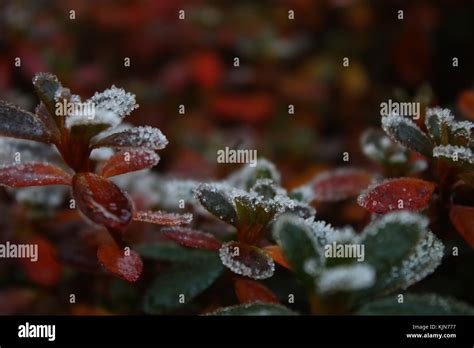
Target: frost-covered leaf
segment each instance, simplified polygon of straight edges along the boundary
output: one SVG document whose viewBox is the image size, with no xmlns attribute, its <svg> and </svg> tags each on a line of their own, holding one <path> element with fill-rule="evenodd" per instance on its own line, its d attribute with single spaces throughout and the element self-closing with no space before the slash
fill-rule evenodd
<svg viewBox="0 0 474 348">
<path fill-rule="evenodd" d="M 270 277 L 273 275 L 275 267 L 272 258 L 269 256 L 262 250 L 257 247 L 237 242 L 230 242 L 223 244 L 219 250 L 219 255 L 222 263 L 234 273 L 255 279 L 265 279 Z"/>
<path fill-rule="evenodd" d="M 362 134 L 360 142 L 362 151 L 366 156 L 374 161 L 383 165 L 396 166 L 404 165 L 409 159 L 409 151 L 397 143 L 393 142 L 387 135 L 380 130 L 376 129 L 368 129 Z"/>
<path fill-rule="evenodd" d="M 446 142 L 448 138 L 448 133 L 449 127 L 454 121 L 454 117 L 449 109 L 444 109 L 437 107 L 432 108 L 427 108 L 425 115 L 425 124 L 428 130 L 431 137 L 436 144 L 440 144 Z"/>
<path fill-rule="evenodd" d="M 179 263 L 193 263 L 197 261 L 205 262 L 210 257 L 215 257 L 215 251 L 199 249 L 194 249 L 186 248 L 176 244 L 161 243 L 159 244 L 144 244 L 136 246 L 135 249 L 142 257 L 160 261 Z"/>
<path fill-rule="evenodd" d="M 178 244 L 186 247 L 193 248 L 212 250 L 217 250 L 221 247 L 222 243 L 218 240 L 211 234 L 183 227 L 175 227 L 171 228 L 162 229 L 161 232 L 162 235 Z"/>
<path fill-rule="evenodd" d="M 371 183 L 372 179 L 371 175 L 364 170 L 352 168 L 343 168 L 330 171 L 317 175 L 312 184 L 316 200 L 324 202 L 329 202 L 342 200 L 357 195 Z"/>
<path fill-rule="evenodd" d="M 391 211 L 400 210 L 420 210 L 428 205 L 435 188 L 435 184 L 420 179 L 410 178 L 399 178 L 384 181 L 371 186 L 358 197 L 358 204 L 373 213 L 384 214 Z"/>
<path fill-rule="evenodd" d="M 474 207 L 458 205 L 452 205 L 451 207 L 449 216 L 452 223 L 456 229 L 463 237 L 470 246 L 474 249 Z"/>
<path fill-rule="evenodd" d="M 15 138 L 31 140 L 46 143 L 50 142 L 51 138 L 51 134 L 42 121 L 35 115 L 27 111 L 21 110 L 21 109 L 0 100 L 0 135 Z"/>
<path fill-rule="evenodd" d="M 437 158 L 441 158 L 453 164 L 461 165 L 465 164 L 474 165 L 474 154 L 470 148 L 466 147 L 449 145 L 444 145 L 446 146 L 441 145 L 433 148 L 433 157 Z"/>
<path fill-rule="evenodd" d="M 192 214 L 186 213 L 184 214 L 170 213 L 159 211 L 135 211 L 133 215 L 133 220 L 138 221 L 156 224 L 166 226 L 175 226 L 179 225 L 188 224 L 191 222 L 193 217 Z"/>
<path fill-rule="evenodd" d="M 0 185 L 5 185 L 11 187 L 39 186 L 52 185 L 71 185 L 71 176 L 66 172 L 60 168 L 48 163 L 29 163 L 5 166 L 0 167 Z"/>
<path fill-rule="evenodd" d="M 37 106 L 35 110 L 35 116 L 39 118 L 46 128 L 50 134 L 51 142 L 55 144 L 59 144 L 61 135 L 57 124 L 54 119 L 49 112 L 47 108 L 43 102 L 40 102 Z"/>
<path fill-rule="evenodd" d="M 238 235 L 238 240 L 245 243 L 254 244 L 263 238 L 265 231 L 265 229 L 268 224 L 274 217 L 278 209 L 278 207 L 274 204 L 269 204 L 269 202 L 260 198 L 243 195 L 234 198 L 238 218 L 237 222 L 238 226 L 237 237 Z"/>
<path fill-rule="evenodd" d="M 270 245 L 262 248 L 274 261 L 274 262 L 288 269 L 292 269 L 291 268 L 288 262 L 284 256 L 281 247 L 277 245 Z"/>
<path fill-rule="evenodd" d="M 127 151 L 122 151 L 117 153 L 107 160 L 101 169 L 101 174 L 105 177 L 109 177 L 140 170 L 149 168 L 155 166 L 159 161 L 160 157 L 153 150 L 141 149 L 132 149 Z"/>
<path fill-rule="evenodd" d="M 160 150 L 166 147 L 168 143 L 168 141 L 164 134 L 157 128 L 155 128 L 148 126 L 143 127 L 138 127 L 130 128 L 120 132 L 111 134 L 100 139 L 91 146 L 94 148 L 104 147 L 123 148 L 145 148 L 153 150 Z"/>
<path fill-rule="evenodd" d="M 285 307 L 281 305 L 264 303 L 252 303 L 250 304 L 246 304 L 240 305 L 221 308 L 209 314 L 209 315 L 230 316 L 281 316 L 296 315 L 298 314 Z"/>
<path fill-rule="evenodd" d="M 29 278 L 32 282 L 41 286 L 47 286 L 47 287 L 56 285 L 60 280 L 62 268 L 57 259 L 57 252 L 55 247 L 47 240 L 39 237 L 36 237 L 28 241 L 28 244 L 37 245 L 38 250 L 37 259 L 35 262 L 28 258 L 24 258 L 20 259 L 21 266 Z"/>
<path fill-rule="evenodd" d="M 269 289 L 261 283 L 256 281 L 239 277 L 235 277 L 234 282 L 234 286 L 237 298 L 241 304 L 252 303 L 256 302 L 273 303 L 280 303 L 276 295 Z"/>
<path fill-rule="evenodd" d="M 63 88 L 61 84 L 58 80 L 56 76 L 52 74 L 40 72 L 35 75 L 32 81 L 36 93 L 51 115 L 55 115 L 56 109 L 56 103 L 59 95 L 58 91 L 62 90 Z"/>
<path fill-rule="evenodd" d="M 365 264 L 350 264 L 348 265 L 344 265 L 328 268 L 323 271 L 317 281 L 317 289 L 320 294 L 328 295 L 340 292 L 347 292 L 359 290 L 367 288 L 373 285 L 375 281 L 375 271 L 372 266 Z"/>
<path fill-rule="evenodd" d="M 323 253 L 316 243 L 314 235 L 310 228 L 306 225 L 302 219 L 291 215 L 282 215 L 275 223 L 273 231 L 274 237 L 281 248 L 286 259 L 297 276 L 299 280 L 303 282 L 311 292 L 314 288 L 314 278 L 321 270 L 324 266 Z"/>
<path fill-rule="evenodd" d="M 92 173 L 82 173 L 74 175 L 73 179 L 72 188 L 73 196 L 81 212 L 89 219 L 95 223 L 113 229 L 123 229 L 129 224 L 132 218 L 132 204 L 128 197 L 113 183 L 105 178 Z"/>
<path fill-rule="evenodd" d="M 144 301 L 144 312 L 151 314 L 160 314 L 165 313 L 186 305 L 195 297 L 212 285 L 221 274 L 224 269 L 217 255 L 215 254 L 206 260 L 206 262 L 196 262 L 184 264 L 182 263 L 175 264 L 158 276 L 147 290 Z M 184 305 L 180 299 L 180 298 L 184 299 Z"/>
<path fill-rule="evenodd" d="M 101 264 L 110 272 L 129 282 L 134 282 L 138 280 L 142 272 L 143 264 L 139 254 L 132 250 L 121 249 L 114 243 L 106 243 L 98 245 L 97 256 Z"/>
<path fill-rule="evenodd" d="M 420 153 L 427 157 L 431 157 L 432 149 L 432 144 L 430 140 L 414 122 L 408 118 L 392 114 L 382 118 L 382 128 L 392 139 L 412 150 Z"/>
<path fill-rule="evenodd" d="M 275 184 L 279 185 L 281 181 L 281 177 L 280 174 L 273 163 L 264 158 L 258 158 L 256 166 L 247 165 L 243 167 L 238 171 L 229 176 L 226 181 L 231 186 L 247 190 L 248 191 L 253 186 L 254 186 L 258 179 L 271 179 Z"/>
<path fill-rule="evenodd" d="M 122 89 L 112 85 L 112 87 L 101 92 L 97 92 L 88 100 L 94 104 L 96 109 L 109 111 L 110 112 L 121 118 L 130 115 L 131 112 L 140 106 L 136 103 L 135 95 Z"/>
<path fill-rule="evenodd" d="M 444 251 L 444 245 L 428 229 L 428 220 L 420 215 L 404 211 L 388 213 L 372 223 L 362 232 L 361 242 L 365 247 L 365 261 L 376 269 L 376 283 L 370 292 L 386 292 L 399 288 L 404 289 L 424 278 L 435 270 L 441 262 Z"/>
<path fill-rule="evenodd" d="M 433 294 L 425 294 L 421 295 L 415 294 L 404 294 L 404 302 L 400 303 L 396 294 L 388 297 L 382 298 L 366 304 L 357 310 L 355 314 L 360 315 L 376 315 L 380 316 L 393 315 L 422 316 L 445 315 L 474 315 L 474 308 L 465 303 L 456 300 L 448 297 L 443 297 Z"/>
<path fill-rule="evenodd" d="M 198 201 L 212 214 L 221 220 L 227 222 L 228 224 L 235 225 L 237 221 L 237 214 L 235 209 L 225 193 L 218 188 L 213 185 L 209 184 L 200 184 L 194 191 L 195 196 Z"/>
</svg>

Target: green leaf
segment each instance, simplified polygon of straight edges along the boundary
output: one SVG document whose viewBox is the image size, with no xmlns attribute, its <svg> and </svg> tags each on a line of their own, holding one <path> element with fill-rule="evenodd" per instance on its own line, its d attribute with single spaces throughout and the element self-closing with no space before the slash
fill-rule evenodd
<svg viewBox="0 0 474 348">
<path fill-rule="evenodd" d="M 426 134 L 410 119 L 397 115 L 390 115 L 382 118 L 382 127 L 387 134 L 395 141 L 414 151 L 418 152 L 429 158 L 431 157 L 432 151 L 432 143 Z"/>
<path fill-rule="evenodd" d="M 464 303 L 448 297 L 443 297 L 433 294 L 418 295 L 416 294 L 404 294 L 403 304 L 398 302 L 398 295 L 394 295 L 373 301 L 358 309 L 355 314 L 362 315 L 449 315 L 474 315 L 474 308 Z"/>
<path fill-rule="evenodd" d="M 217 255 L 217 251 L 194 249 L 187 248 L 174 244 L 142 244 L 134 248 L 142 257 L 160 261 L 178 263 L 193 263 L 197 261 L 201 261 L 203 262 L 213 258 Z"/>
<path fill-rule="evenodd" d="M 308 268 L 313 269 L 318 272 L 324 267 L 322 253 L 317 246 L 311 231 L 308 227 L 303 225 L 301 220 L 294 216 L 285 214 L 280 217 L 275 224 L 274 229 L 274 236 L 279 246 L 281 247 L 285 257 L 300 280 L 310 292 L 314 291 L 315 284 L 314 282 L 315 274 L 308 272 Z"/>
<path fill-rule="evenodd" d="M 241 169 L 232 174 L 226 181 L 231 185 L 238 188 L 244 189 L 248 191 L 252 188 L 259 179 L 271 179 L 275 184 L 279 185 L 281 181 L 280 174 L 273 163 L 264 158 L 259 158 L 256 165 L 253 167 L 249 165 L 245 166 Z"/>
<path fill-rule="evenodd" d="M 285 316 L 296 315 L 298 314 L 281 305 L 264 303 L 255 302 L 255 303 L 240 305 L 233 306 L 221 308 L 209 314 L 209 315 L 228 316 L 273 316 L 271 315 L 280 316 Z"/>
<path fill-rule="evenodd" d="M 40 142 L 47 143 L 50 141 L 50 134 L 49 132 L 41 120 L 33 114 L 2 101 L 0 101 L 0 135 L 10 137 L 22 139 L 32 140 Z"/>
<path fill-rule="evenodd" d="M 216 252 L 214 257 L 210 257 L 204 262 L 195 262 L 191 264 L 180 263 L 172 266 L 156 278 L 145 294 L 144 303 L 144 312 L 151 314 L 160 314 L 169 312 L 187 304 L 195 297 L 211 286 L 220 275 L 224 269 Z M 184 303 L 180 303 L 180 296 L 184 295 Z"/>
<path fill-rule="evenodd" d="M 362 233 L 361 241 L 365 249 L 365 261 L 374 267 L 376 271 L 376 284 L 367 292 L 372 294 L 383 293 L 400 288 L 406 288 L 430 274 L 440 264 L 445 246 L 427 229 L 428 220 L 423 216 L 405 211 L 400 211 L 387 214 L 369 225 Z"/>
<path fill-rule="evenodd" d="M 228 223 L 228 224 L 235 225 L 237 221 L 237 214 L 234 207 L 225 194 L 217 188 L 211 185 L 207 184 L 202 184 L 197 187 L 194 192 L 196 197 L 206 210 L 218 218 Z"/>
</svg>

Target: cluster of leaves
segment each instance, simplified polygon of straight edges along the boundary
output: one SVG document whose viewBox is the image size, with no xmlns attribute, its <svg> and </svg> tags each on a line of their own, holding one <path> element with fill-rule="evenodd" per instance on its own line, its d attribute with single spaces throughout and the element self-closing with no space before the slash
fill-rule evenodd
<svg viewBox="0 0 474 348">
<path fill-rule="evenodd" d="M 398 165 L 404 169 L 406 173 L 419 171 L 429 166 L 431 176 L 429 181 L 407 177 L 400 177 L 375 184 L 359 197 L 359 204 L 373 213 L 382 214 L 396 210 L 408 210 L 415 211 L 431 207 L 434 215 L 442 216 L 448 211 L 451 222 L 469 244 L 474 247 L 474 233 L 472 226 L 474 208 L 471 196 L 474 192 L 473 172 L 474 166 L 474 124 L 469 121 L 456 121 L 450 110 L 436 107 L 427 109 L 423 116 L 416 122 L 410 118 L 392 114 L 382 117 L 382 127 L 387 136 L 378 131 L 367 131 L 362 138 L 362 147 L 365 154 L 385 167 Z"/>
<path fill-rule="evenodd" d="M 23 110 L 4 102 L 0 102 L 0 135 L 22 140 L 9 141 L 10 154 L 15 153 L 21 155 L 21 147 L 36 147 L 31 141 L 40 143 L 40 147 L 48 154 L 47 158 L 56 158 L 56 163 L 37 161 L 41 158 L 24 161 L 19 157 L 19 161 L 13 160 L 13 156 L 9 158 L 11 164 L 3 164 L 0 168 L 0 184 L 14 188 L 37 186 L 62 185 L 71 186 L 74 202 L 87 220 L 108 230 L 112 238 L 99 244 L 97 254 L 98 258 L 105 268 L 128 281 L 137 281 L 142 271 L 142 262 L 137 253 L 129 249 L 124 240 L 124 233 L 132 220 L 146 221 L 161 224 L 177 224 L 189 222 L 190 216 L 175 216 L 160 212 L 143 212 L 135 210 L 131 199 L 116 185 L 107 178 L 114 176 L 151 167 L 158 163 L 159 157 L 155 151 L 162 149 L 169 143 L 159 129 L 150 127 L 139 127 L 124 129 L 118 128 L 123 118 L 137 108 L 134 95 L 114 86 L 101 93 L 97 93 L 84 103 L 94 105 L 94 113 L 90 115 L 76 110 L 82 110 L 73 106 L 81 104 L 81 98 L 62 86 L 55 76 L 47 73 L 37 73 L 32 81 L 40 101 L 34 113 Z M 113 148 L 104 161 L 94 161 L 92 152 L 104 148 Z M 59 113 L 58 105 L 73 105 L 63 109 L 63 113 Z"/>
</svg>

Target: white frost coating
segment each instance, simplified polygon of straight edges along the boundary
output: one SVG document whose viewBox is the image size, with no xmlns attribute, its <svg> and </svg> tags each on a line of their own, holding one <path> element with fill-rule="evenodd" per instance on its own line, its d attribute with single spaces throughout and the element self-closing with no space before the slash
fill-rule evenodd
<svg viewBox="0 0 474 348">
<path fill-rule="evenodd" d="M 438 117 L 441 122 L 446 124 L 450 124 L 454 121 L 454 117 L 449 109 L 445 108 L 445 109 L 438 107 L 434 107 L 432 108 L 426 108 L 425 117 L 425 123 L 427 127 L 430 122 L 432 117 Z"/>
<path fill-rule="evenodd" d="M 45 144 L 34 141 L 13 138 L 3 137 L 0 136 L 0 165 L 9 165 L 18 163 L 17 159 L 17 155 L 20 155 L 19 159 L 21 164 L 22 163 L 37 161 L 49 161 L 54 162 L 54 157 L 60 155 L 56 148 L 49 144 Z"/>
<path fill-rule="evenodd" d="M 123 118 L 139 107 L 136 103 L 136 99 L 134 94 L 127 92 L 123 88 L 118 88 L 112 85 L 112 87 L 101 92 L 102 93 L 97 92 L 88 100 L 94 104 L 96 109 L 108 111 L 120 118 Z"/>
<path fill-rule="evenodd" d="M 93 149 L 89 157 L 90 159 L 98 161 L 105 161 L 107 160 L 115 154 L 115 152 L 113 149 L 104 147 L 103 148 L 99 148 Z"/>
<path fill-rule="evenodd" d="M 467 162 L 474 165 L 474 155 L 470 149 L 466 147 L 449 145 L 440 145 L 442 146 L 437 146 L 433 148 L 433 157 L 442 157 L 451 159 L 452 161 L 456 161 L 456 157 L 458 161 Z"/>
<path fill-rule="evenodd" d="M 307 185 L 303 185 L 296 188 L 292 191 L 291 192 L 292 195 L 298 195 L 302 197 L 298 199 L 298 200 L 302 202 L 310 203 L 311 202 L 315 199 L 315 196 L 314 191 L 311 186 L 306 184 Z"/>
<path fill-rule="evenodd" d="M 262 252 L 261 256 L 261 260 L 265 260 L 266 264 L 264 265 L 257 265 L 254 267 L 244 264 L 239 258 L 239 254 L 237 257 L 234 253 L 234 249 L 238 246 L 233 246 L 235 242 L 230 242 L 223 244 L 219 250 L 219 255 L 223 265 L 230 269 L 234 273 L 245 276 L 255 279 L 266 279 L 272 276 L 274 272 L 275 268 L 274 261 L 268 256 Z"/>
<path fill-rule="evenodd" d="M 66 186 L 54 185 L 49 187 L 41 186 L 36 186 L 20 188 L 16 188 L 15 190 L 12 190 L 16 200 L 21 203 L 27 203 L 31 204 L 44 206 L 52 208 L 59 206 L 64 200 L 66 196 L 70 189 Z"/>
<path fill-rule="evenodd" d="M 352 265 L 346 265 L 330 268 L 324 271 L 316 282 L 317 287 L 320 293 L 325 294 L 329 294 L 341 291 L 353 291 L 367 288 L 373 285 L 375 281 L 375 271 L 371 266 L 364 264 L 354 264 Z"/>
<path fill-rule="evenodd" d="M 393 135 L 393 130 L 398 128 L 401 124 L 403 124 L 409 127 L 416 129 L 421 133 L 423 133 L 419 127 L 410 119 L 406 117 L 401 116 L 397 114 L 389 114 L 389 115 L 382 117 L 382 127 L 385 132 L 389 135 L 391 139 L 398 143 L 399 143 L 398 139 Z"/>
<path fill-rule="evenodd" d="M 367 236 L 371 236 L 375 235 L 380 231 L 384 229 L 388 224 L 394 223 L 405 224 L 403 225 L 409 224 L 416 225 L 419 230 L 425 230 L 428 226 L 429 222 L 427 218 L 419 214 L 414 213 L 406 211 L 394 211 L 396 212 L 391 212 L 374 221 L 363 231 L 363 235 Z"/>
<path fill-rule="evenodd" d="M 425 230 L 426 234 L 424 238 L 418 242 L 413 252 L 407 259 L 403 260 L 401 267 L 393 267 L 390 273 L 389 279 L 402 279 L 401 288 L 405 289 L 424 278 L 433 272 L 440 264 L 444 254 L 444 245 L 432 232 Z"/>
<path fill-rule="evenodd" d="M 123 146 L 146 147 L 155 150 L 159 150 L 163 149 L 168 145 L 168 141 L 165 135 L 161 131 L 160 129 L 149 126 L 141 126 L 137 127 L 131 128 L 122 132 L 124 136 L 121 140 L 119 138 L 116 145 Z"/>
<path fill-rule="evenodd" d="M 276 184 L 280 184 L 281 180 L 281 176 L 276 167 L 273 163 L 268 160 L 264 158 L 258 158 L 256 167 L 251 167 L 250 164 L 246 165 L 239 170 L 233 173 L 225 180 L 228 184 L 237 188 L 244 188 L 247 181 L 252 174 L 254 172 L 260 169 L 264 168 L 269 170 L 271 174 L 272 178 Z"/>
<path fill-rule="evenodd" d="M 474 123 L 473 123 L 469 121 L 461 121 L 459 122 L 453 122 L 450 126 L 451 129 L 454 134 L 462 136 L 467 139 L 471 138 L 472 131 L 474 130 Z"/>
<path fill-rule="evenodd" d="M 129 123 L 125 122 L 123 122 L 115 127 L 106 129 L 95 136 L 92 140 L 93 144 L 94 143 L 112 134 L 122 132 L 133 127 L 133 125 Z"/>
<path fill-rule="evenodd" d="M 120 124 L 121 120 L 117 115 L 110 111 L 105 110 L 96 108 L 93 116 L 84 113 L 80 114 L 73 114 L 68 116 L 65 123 L 67 128 L 71 128 L 75 126 L 86 125 L 109 124 L 112 128 Z"/>
</svg>

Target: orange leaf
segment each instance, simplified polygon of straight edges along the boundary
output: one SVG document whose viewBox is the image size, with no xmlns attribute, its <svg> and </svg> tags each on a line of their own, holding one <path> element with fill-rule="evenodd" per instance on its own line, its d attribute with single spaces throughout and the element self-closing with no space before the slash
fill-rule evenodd
<svg viewBox="0 0 474 348">
<path fill-rule="evenodd" d="M 415 211 L 423 208 L 427 206 L 435 188 L 435 184 L 427 181 L 411 178 L 397 178 L 399 179 L 388 180 L 376 185 L 372 186 L 359 196 L 358 201 L 359 205 L 374 213 L 383 214 L 391 211 L 402 210 L 406 210 Z"/>
<path fill-rule="evenodd" d="M 234 283 L 235 291 L 240 303 L 243 304 L 257 302 L 280 303 L 276 295 L 269 289 L 259 282 L 239 277 L 234 277 Z"/>
<path fill-rule="evenodd" d="M 456 229 L 463 237 L 470 246 L 474 249 L 474 207 L 458 205 L 452 205 L 450 212 L 450 219 Z"/>
<path fill-rule="evenodd" d="M 100 262 L 107 270 L 125 280 L 130 282 L 134 282 L 138 280 L 142 272 L 143 264 L 139 255 L 131 249 L 127 255 L 125 250 L 121 249 L 114 243 L 104 243 L 99 246 L 97 253 L 98 258 Z"/>
<path fill-rule="evenodd" d="M 195 248 L 211 250 L 218 250 L 222 243 L 218 240 L 211 234 L 183 227 L 173 227 L 173 228 L 162 229 L 162 234 L 167 238 L 171 240 L 180 245 L 191 248 Z"/>
<path fill-rule="evenodd" d="M 105 177 L 110 177 L 130 172 L 141 170 L 155 166 L 159 161 L 160 157 L 153 150 L 143 149 L 139 149 L 135 150 L 121 151 L 110 157 L 101 169 L 101 175 Z"/>
<path fill-rule="evenodd" d="M 277 245 L 270 245 L 263 248 L 263 249 L 276 263 L 286 268 L 291 270 L 291 266 L 289 265 L 282 252 L 281 248 Z"/>
<path fill-rule="evenodd" d="M 465 90 L 459 95 L 458 100 L 458 106 L 461 112 L 469 119 L 474 120 L 474 90 Z"/>
<path fill-rule="evenodd" d="M 60 168 L 48 163 L 39 163 L 34 162 L 22 164 L 0 167 L 0 184 L 12 187 L 40 186 L 51 185 L 71 185 L 71 176 Z"/>
<path fill-rule="evenodd" d="M 132 218 L 132 204 L 128 198 L 115 184 L 103 177 L 92 173 L 80 173 L 73 176 L 73 195 L 77 203 L 79 208 L 84 215 L 94 222 L 105 227 L 115 229 L 122 229 L 128 225 Z"/>
</svg>

